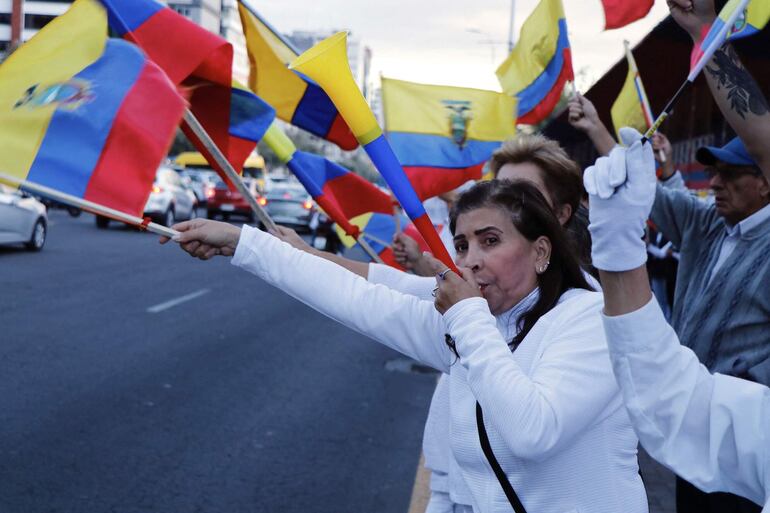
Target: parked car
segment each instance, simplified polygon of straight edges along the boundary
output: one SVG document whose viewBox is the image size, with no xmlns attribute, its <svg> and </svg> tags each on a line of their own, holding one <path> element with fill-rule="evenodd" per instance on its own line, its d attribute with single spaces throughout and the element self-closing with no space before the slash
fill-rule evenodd
<svg viewBox="0 0 770 513">
<path fill-rule="evenodd" d="M 264 208 L 269 216 L 278 224 L 290 226 L 300 231 L 311 232 L 311 220 L 318 215 L 318 211 L 311 197 L 301 186 L 297 187 L 290 184 L 284 185 L 273 184 L 268 191 L 257 199 L 258 203 Z"/>
<path fill-rule="evenodd" d="M 206 192 L 208 187 L 213 184 L 216 180 L 217 175 L 215 171 L 201 168 L 187 168 L 179 170 L 179 173 L 188 184 L 193 192 L 200 207 L 206 206 L 207 200 Z"/>
<path fill-rule="evenodd" d="M 221 178 L 217 177 L 213 183 L 208 186 L 207 191 L 207 203 L 206 207 L 207 217 L 211 219 L 221 216 L 224 220 L 228 220 L 231 216 L 236 215 L 245 217 L 250 221 L 254 219 L 253 212 L 250 205 L 240 192 L 231 190 Z M 249 179 L 244 179 L 244 184 Z"/>
<path fill-rule="evenodd" d="M 28 250 L 37 251 L 42 249 L 46 241 L 48 224 L 46 207 L 43 203 L 25 193 L 0 184 L 0 244 L 23 244 Z"/>
<path fill-rule="evenodd" d="M 150 217 L 153 221 L 169 227 L 179 220 L 187 220 L 196 217 L 197 202 L 193 191 L 185 185 L 177 172 L 172 168 L 162 165 L 157 171 L 150 195 L 144 207 L 144 217 Z M 109 224 L 110 218 L 96 215 L 96 225 L 100 228 L 106 228 Z"/>
</svg>

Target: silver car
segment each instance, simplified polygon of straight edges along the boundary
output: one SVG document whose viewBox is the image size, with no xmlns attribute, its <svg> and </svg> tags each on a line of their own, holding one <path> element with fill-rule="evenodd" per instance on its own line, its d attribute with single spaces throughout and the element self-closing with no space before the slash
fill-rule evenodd
<svg viewBox="0 0 770 513">
<path fill-rule="evenodd" d="M 197 200 L 193 191 L 188 186 L 184 184 L 179 174 L 172 168 L 162 165 L 157 171 L 150 195 L 144 207 L 144 217 L 150 217 L 153 221 L 169 227 L 179 220 L 188 220 L 197 216 Z M 109 218 L 96 215 L 96 225 L 100 228 L 106 228 L 110 222 Z"/>
<path fill-rule="evenodd" d="M 46 240 L 48 224 L 46 207 L 38 200 L 7 186 L 0 184 L 0 244 L 23 244 L 28 250 L 37 251 L 42 249 Z"/>
</svg>

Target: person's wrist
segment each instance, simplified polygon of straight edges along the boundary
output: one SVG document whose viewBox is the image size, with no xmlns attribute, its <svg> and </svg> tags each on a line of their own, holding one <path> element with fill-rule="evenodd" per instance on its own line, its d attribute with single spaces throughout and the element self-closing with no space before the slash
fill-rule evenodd
<svg viewBox="0 0 770 513">
<path fill-rule="evenodd" d="M 661 170 L 662 170 L 661 175 L 661 180 L 668 180 L 674 175 L 676 171 L 671 161 L 671 157 L 667 154 L 667 162 L 662 165 Z"/>
<path fill-rule="evenodd" d="M 692 40 L 694 45 L 698 44 L 705 38 L 713 23 L 716 18 L 716 15 L 709 21 L 704 21 L 697 25 L 691 30 L 689 34 Z"/>
<path fill-rule="evenodd" d="M 239 241 L 242 233 L 242 229 L 236 226 L 231 225 L 229 231 L 227 245 L 234 252 L 237 247 Z"/>
</svg>

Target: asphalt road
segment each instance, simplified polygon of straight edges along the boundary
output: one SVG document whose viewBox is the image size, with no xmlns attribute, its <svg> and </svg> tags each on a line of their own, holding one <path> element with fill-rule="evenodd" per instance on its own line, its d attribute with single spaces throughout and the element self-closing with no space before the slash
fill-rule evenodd
<svg viewBox="0 0 770 513">
<path fill-rule="evenodd" d="M 435 380 L 432 374 L 392 371 L 409 365 L 393 365 L 401 356 L 326 319 L 296 301 L 229 264 L 229 258 L 200 263 L 173 246 L 158 246 L 157 237 L 116 226 L 105 231 L 97 230 L 89 214 L 74 219 L 53 210 L 48 243 L 40 254 L 0 248 L 0 513 L 255 512 L 406 512 L 420 451 L 422 430 Z"/>
</svg>

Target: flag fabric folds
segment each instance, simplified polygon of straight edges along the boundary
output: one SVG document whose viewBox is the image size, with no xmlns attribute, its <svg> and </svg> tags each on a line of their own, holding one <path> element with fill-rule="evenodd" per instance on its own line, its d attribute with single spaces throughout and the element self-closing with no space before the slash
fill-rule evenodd
<svg viewBox="0 0 770 513">
<path fill-rule="evenodd" d="M 249 87 L 257 94 L 276 109 L 279 118 L 337 145 L 344 150 L 354 150 L 358 145 L 357 141 L 332 102 L 323 90 L 313 81 L 301 74 L 288 69 L 287 64 L 296 58 L 297 54 L 270 25 L 248 6 L 239 1 L 239 9 L 251 68 L 249 82 Z"/>
<path fill-rule="evenodd" d="M 297 151 L 287 165 L 306 187 L 316 201 L 323 196 L 327 197 L 338 206 L 341 212 L 349 219 L 366 212 L 392 213 L 393 203 L 390 196 L 360 176 L 325 158 L 304 152 Z"/>
<path fill-rule="evenodd" d="M 642 80 L 632 53 L 626 41 L 626 52 L 628 64 L 628 73 L 624 84 L 618 97 L 611 107 L 611 115 L 614 127 L 620 141 L 619 130 L 623 127 L 632 127 L 644 134 L 653 124 L 654 119 Z"/>
<path fill-rule="evenodd" d="M 185 107 L 185 102 L 167 76 L 135 46 L 127 42 L 107 38 L 107 16 L 102 6 L 94 0 L 77 0 L 68 11 L 51 22 L 0 66 L 0 169 L 15 178 L 28 181 L 133 215 L 141 216 L 159 164 L 164 157 Z"/>
<path fill-rule="evenodd" d="M 382 96 L 386 136 L 420 199 L 424 200 L 454 189 L 468 181 L 481 179 L 483 165 L 503 141 L 516 135 L 516 99 L 498 92 L 457 87 L 421 84 L 391 79 L 382 78 Z"/>
<path fill-rule="evenodd" d="M 649 13 L 654 4 L 654 0 L 602 0 L 605 16 L 605 30 L 617 29 L 643 18 Z"/>
<path fill-rule="evenodd" d="M 723 8 L 716 19 L 710 27 L 706 27 L 704 36 L 700 42 L 694 46 L 691 59 L 691 76 L 698 74 L 714 53 L 708 50 L 714 45 L 714 50 L 721 46 L 725 41 L 747 37 L 757 34 L 765 27 L 770 19 L 770 3 L 766 0 L 730 0 Z"/>
<path fill-rule="evenodd" d="M 402 266 L 397 263 L 391 248 L 391 244 L 397 228 L 394 216 L 380 213 L 366 213 L 351 219 L 351 223 L 355 226 L 385 264 L 403 270 Z M 337 233 L 341 241 L 348 249 L 358 245 L 356 239 L 344 233 L 338 225 Z M 402 228 L 412 226 L 406 216 L 400 214 L 399 223 Z M 426 244 L 420 240 L 423 248 Z M 413 236 L 417 230 L 413 230 Z"/>
<path fill-rule="evenodd" d="M 518 98 L 518 123 L 523 124 L 536 124 L 544 120 L 554 109 L 560 98 L 566 82 L 574 80 L 571 52 L 563 6 L 561 0 L 541 0 L 533 12 L 523 25 L 517 45 L 495 72 L 504 92 Z"/>
<path fill-rule="evenodd" d="M 349 223 L 350 219 L 368 212 L 392 213 L 393 205 L 390 196 L 366 180 L 341 166 L 322 157 L 299 151 L 281 129 L 274 122 L 265 135 L 264 140 L 277 156 L 292 172 L 308 192 L 329 217 L 351 237 L 358 238 L 358 228 Z"/>
<path fill-rule="evenodd" d="M 176 84 L 184 86 L 190 93 L 190 109 L 236 170 L 240 171 L 245 160 L 254 149 L 257 142 L 274 117 L 274 110 L 240 85 L 233 87 L 232 80 L 233 48 L 227 41 L 197 25 L 156 0 L 100 0 L 108 10 L 110 26 L 122 37 L 140 46 L 154 62 L 160 66 Z M 185 126 L 185 133 L 221 175 L 226 176 L 189 128 Z M 244 117 L 248 113 L 258 117 L 250 123 L 246 123 Z"/>
</svg>

